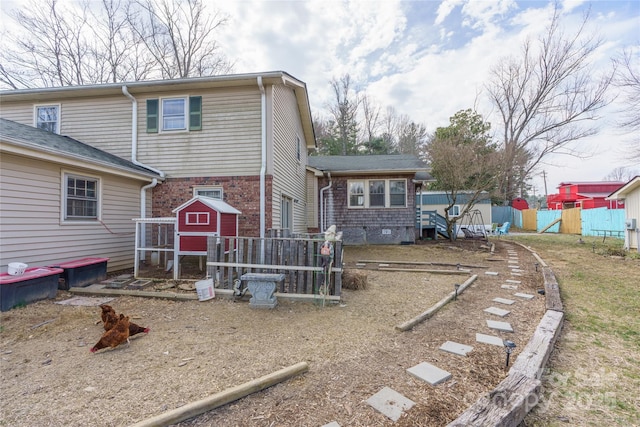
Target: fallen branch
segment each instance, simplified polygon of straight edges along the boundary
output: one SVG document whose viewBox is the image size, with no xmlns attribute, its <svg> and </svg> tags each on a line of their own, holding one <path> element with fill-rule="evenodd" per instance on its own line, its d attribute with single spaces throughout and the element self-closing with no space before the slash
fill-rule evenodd
<svg viewBox="0 0 640 427">
<path fill-rule="evenodd" d="M 35 325 L 31 327 L 31 329 L 35 329 L 39 327 L 43 326 L 52 322 L 56 320 L 57 319 L 51 319 L 46 321 L 45 321 Z"/>
</svg>

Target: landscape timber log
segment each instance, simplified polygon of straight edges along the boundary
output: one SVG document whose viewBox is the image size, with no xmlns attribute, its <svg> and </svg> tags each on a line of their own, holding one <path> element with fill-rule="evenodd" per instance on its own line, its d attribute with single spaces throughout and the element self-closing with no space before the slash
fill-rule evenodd
<svg viewBox="0 0 640 427">
<path fill-rule="evenodd" d="M 520 374 L 511 374 L 489 393 L 480 399 L 463 413 L 455 420 L 447 425 L 447 427 L 483 427 L 487 426 L 504 427 L 510 427 L 519 425 L 530 410 L 538 404 L 540 396 L 541 380 L 526 377 Z"/>
<path fill-rule="evenodd" d="M 515 362 L 510 369 L 509 374 L 521 374 L 530 378 L 541 379 L 546 364 L 554 348 L 555 343 L 560 334 L 564 317 L 564 313 L 559 311 L 547 310 L 526 346 L 520 353 Z"/>
<path fill-rule="evenodd" d="M 424 261 L 396 261 L 374 260 L 358 260 L 357 263 L 376 264 L 381 264 L 416 265 L 423 265 L 446 266 L 451 266 L 456 267 L 456 266 L 468 268 L 478 268 L 480 269 L 487 268 L 486 266 L 476 265 L 469 265 L 457 263 L 426 262 Z"/>
<path fill-rule="evenodd" d="M 251 394 L 265 389 L 288 379 L 292 377 L 308 371 L 308 364 L 305 362 L 300 362 L 275 372 L 228 389 L 205 398 L 185 405 L 139 422 L 132 425 L 129 427 L 155 427 L 172 425 L 194 417 Z"/>
<path fill-rule="evenodd" d="M 456 295 L 456 291 L 455 290 L 449 294 L 441 300 L 426 311 L 404 323 L 395 327 L 398 331 L 407 331 L 411 329 L 416 325 L 421 322 L 431 317 L 441 308 L 453 299 Z M 457 295 L 459 295 L 472 283 L 475 281 L 478 276 L 474 275 L 463 283 L 457 291 Z"/>
<path fill-rule="evenodd" d="M 558 311 L 563 312 L 563 304 L 560 296 L 560 292 L 558 283 L 556 278 L 552 270 L 548 267 L 543 267 L 542 271 L 544 279 L 545 297 L 546 309 L 550 310 Z"/>
<path fill-rule="evenodd" d="M 381 271 L 391 271 L 412 272 L 416 272 L 436 274 L 460 275 L 464 275 L 469 274 L 469 271 L 457 270 L 443 270 L 423 269 L 403 268 L 383 267 L 379 267 L 378 270 Z"/>
</svg>

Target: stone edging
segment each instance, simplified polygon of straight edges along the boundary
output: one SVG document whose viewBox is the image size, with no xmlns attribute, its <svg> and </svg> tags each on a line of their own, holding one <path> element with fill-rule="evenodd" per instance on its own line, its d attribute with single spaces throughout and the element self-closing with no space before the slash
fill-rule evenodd
<svg viewBox="0 0 640 427">
<path fill-rule="evenodd" d="M 488 426 L 517 426 L 522 422 L 528 413 L 532 409 L 539 403 L 541 395 L 541 379 L 544 369 L 560 333 L 564 317 L 564 313 L 557 281 L 553 272 L 539 256 L 530 248 L 517 242 L 512 242 L 531 252 L 541 265 L 544 279 L 546 306 L 546 311 L 533 335 L 510 369 L 508 375 L 496 388 L 480 399 L 447 426 L 449 427 Z"/>
</svg>

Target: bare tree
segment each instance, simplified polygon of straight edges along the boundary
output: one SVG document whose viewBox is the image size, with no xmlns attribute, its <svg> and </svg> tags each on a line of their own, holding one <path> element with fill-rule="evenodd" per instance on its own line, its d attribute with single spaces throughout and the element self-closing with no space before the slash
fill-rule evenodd
<svg viewBox="0 0 640 427">
<path fill-rule="evenodd" d="M 381 120 L 380 113 L 380 106 L 374 103 L 366 93 L 361 96 L 361 105 L 363 120 L 363 124 L 362 128 L 363 134 L 364 144 L 368 145 L 377 138 Z"/>
<path fill-rule="evenodd" d="M 629 181 L 636 176 L 640 175 L 640 169 L 635 169 L 624 167 L 617 167 L 610 173 L 603 178 L 603 180 L 608 181 L 616 181 L 625 182 Z"/>
<path fill-rule="evenodd" d="M 1 56 L 3 64 L 0 74 L 0 82 L 12 88 L 32 86 L 35 80 L 36 85 L 59 86 L 82 84 L 90 81 L 89 72 L 85 58 L 88 51 L 88 44 L 84 36 L 87 21 L 86 6 L 79 10 L 61 7 L 56 0 L 46 0 L 42 2 L 32 2 L 30 7 L 23 9 L 12 15 L 19 25 L 29 32 L 25 34 L 13 34 L 8 38 L 12 45 L 2 50 Z"/>
<path fill-rule="evenodd" d="M 336 137 L 340 142 L 340 152 L 335 154 L 347 155 L 348 154 L 355 154 L 358 152 L 357 141 L 358 125 L 357 120 L 358 109 L 360 104 L 360 98 L 358 92 L 352 87 L 353 83 L 349 74 L 346 74 L 338 79 L 334 78 L 330 82 L 335 98 L 335 103 L 329 106 L 335 128 Z"/>
<path fill-rule="evenodd" d="M 628 145 L 629 150 L 625 154 L 625 159 L 634 162 L 640 162 L 640 56 L 640 50 L 630 48 L 623 51 L 618 57 L 614 59 L 615 73 L 613 84 L 619 88 L 623 96 L 622 101 L 625 105 L 621 112 L 621 118 L 618 125 L 627 132 L 632 135 Z"/>
<path fill-rule="evenodd" d="M 471 211 L 478 201 L 488 198 L 498 182 L 496 172 L 500 162 L 500 157 L 489 135 L 490 124 L 484 121 L 482 117 L 471 109 L 460 111 L 450 118 L 450 125 L 446 127 L 438 127 L 425 146 L 427 158 L 432 168 L 431 173 L 437 181 L 434 188 L 445 191 L 447 195 L 448 201 L 445 211 L 445 217 L 448 235 L 454 240 L 454 227 L 457 221 Z M 465 205 L 459 215 L 454 215 L 451 211 L 455 205 Z"/>
<path fill-rule="evenodd" d="M 228 72 L 232 66 L 219 51 L 219 47 L 214 37 L 215 30 L 227 23 L 227 18 L 216 12 L 212 14 L 206 13 L 206 4 L 201 0 L 132 0 L 128 12 L 128 20 L 139 42 L 143 44 L 159 66 L 163 77 L 168 79 L 219 74 Z"/>
<path fill-rule="evenodd" d="M 8 43 L 0 52 L 0 85 L 11 88 L 60 86 L 142 80 L 150 78 L 173 78 L 210 75 L 230 72 L 232 66 L 220 51 L 214 36 L 215 30 L 226 23 L 226 18 L 208 11 L 203 0 L 103 0 L 99 3 L 77 1 L 63 5 L 59 0 L 42 0 L 23 7 L 12 15 L 23 31 L 7 37 Z"/>
<path fill-rule="evenodd" d="M 408 115 L 402 115 L 398 117 L 397 128 L 398 151 L 402 154 L 408 154 L 418 156 L 420 156 L 423 151 L 423 147 L 426 143 L 428 135 L 425 125 L 413 122 Z"/>
<path fill-rule="evenodd" d="M 511 200 L 536 167 L 544 158 L 553 153 L 559 154 L 580 155 L 572 143 L 599 132 L 595 123 L 599 111 L 609 103 L 605 93 L 611 81 L 611 75 L 598 79 L 590 65 L 590 60 L 602 42 L 591 35 L 585 34 L 589 16 L 585 16 L 578 29 L 573 34 L 565 35 L 561 27 L 559 6 L 556 4 L 550 23 L 545 32 L 537 42 L 527 40 L 523 45 L 520 57 L 504 58 L 492 71 L 492 76 L 487 87 L 490 98 L 499 111 L 502 122 L 503 156 L 503 181 L 501 185 L 504 200 Z"/>
</svg>

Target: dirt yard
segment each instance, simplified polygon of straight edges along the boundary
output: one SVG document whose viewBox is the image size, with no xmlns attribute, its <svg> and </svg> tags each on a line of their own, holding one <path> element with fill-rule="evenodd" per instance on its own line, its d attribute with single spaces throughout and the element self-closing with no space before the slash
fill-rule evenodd
<svg viewBox="0 0 640 427">
<path fill-rule="evenodd" d="M 336 420 L 341 426 L 441 426 L 452 420 L 506 376 L 504 348 L 475 342 L 476 332 L 510 339 L 518 345 L 510 359 L 514 361 L 544 314 L 544 298 L 536 293 L 543 286 L 540 274 L 535 271 L 535 258 L 521 246 L 494 238 L 495 251 L 478 241 L 442 242 L 403 246 L 345 246 L 346 269 L 353 270 L 358 260 L 434 262 L 450 266 L 395 266 L 456 270 L 455 265 L 470 266 L 471 273 L 463 275 L 378 271 L 375 262 L 360 271 L 368 276 L 366 290 L 344 290 L 341 304 L 323 307 L 318 303 L 291 302 L 281 299 L 274 310 L 250 309 L 246 298 L 237 302 L 227 299 L 182 302 L 126 296 L 109 302 L 118 312 L 128 314 L 137 324 L 151 328 L 150 334 L 132 338 L 130 344 L 92 354 L 89 350 L 102 335 L 99 307 L 58 305 L 51 299 L 1 313 L 0 339 L 1 407 L 1 426 L 126 426 L 303 361 L 309 364 L 309 372 L 184 422 L 179 426 L 321 426 Z M 396 424 L 364 402 L 386 385 L 417 403 Z M 478 277 L 466 291 L 434 316 L 405 333 L 394 328 L 422 313 L 476 273 Z M 426 361 L 454 374 L 450 380 L 434 387 L 413 377 L 405 370 Z M 457 356 L 438 349 L 446 340 L 474 346 L 468 356 Z M 507 279 L 522 280 L 517 291 L 537 296 L 529 302 L 512 296 L 515 291 L 501 288 Z M 522 277 L 513 277 L 507 261 L 507 250 L 518 251 Z M 487 328 L 486 319 L 511 322 L 514 333 L 501 333 Z M 482 311 L 491 306 L 512 310 L 504 319 Z M 495 296 L 518 300 L 508 307 L 491 301 Z M 56 302 L 68 299 L 74 295 L 60 290 Z M 497 276 L 484 274 L 488 271 L 499 272 Z"/>
</svg>

